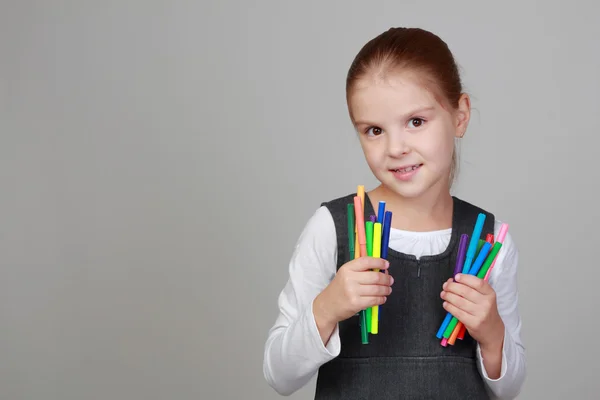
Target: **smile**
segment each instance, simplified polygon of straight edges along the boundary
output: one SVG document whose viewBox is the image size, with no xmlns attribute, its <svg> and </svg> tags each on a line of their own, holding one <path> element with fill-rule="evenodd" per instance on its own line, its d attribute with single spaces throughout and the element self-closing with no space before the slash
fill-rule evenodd
<svg viewBox="0 0 600 400">
<path fill-rule="evenodd" d="M 395 169 L 391 170 L 394 172 L 401 173 L 407 173 L 415 170 L 422 166 L 422 164 L 418 164 L 414 165 L 400 168 L 399 169 Z"/>
<path fill-rule="evenodd" d="M 416 164 L 414 165 L 406 166 L 399 168 L 390 170 L 395 178 L 396 179 L 404 182 L 411 181 L 414 176 L 419 172 L 420 168 L 423 164 Z"/>
</svg>

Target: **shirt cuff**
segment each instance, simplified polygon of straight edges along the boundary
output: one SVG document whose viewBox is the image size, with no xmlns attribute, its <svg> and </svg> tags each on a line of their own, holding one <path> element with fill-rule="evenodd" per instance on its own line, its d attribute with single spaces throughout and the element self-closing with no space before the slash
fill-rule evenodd
<svg viewBox="0 0 600 400">
<path fill-rule="evenodd" d="M 336 325 L 326 345 L 323 344 L 316 322 L 313 311 L 313 303 L 311 302 L 310 306 L 305 315 L 307 324 L 310 328 L 310 335 L 314 343 L 314 348 L 318 349 L 319 353 L 323 357 L 322 361 L 325 362 L 337 357 L 340 353 L 341 349 L 341 343 L 339 335 L 339 324 Z"/>
</svg>

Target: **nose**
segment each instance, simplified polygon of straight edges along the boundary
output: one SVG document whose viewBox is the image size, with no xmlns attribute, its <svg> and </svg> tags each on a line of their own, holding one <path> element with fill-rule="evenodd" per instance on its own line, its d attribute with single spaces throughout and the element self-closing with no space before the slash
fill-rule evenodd
<svg viewBox="0 0 600 400">
<path fill-rule="evenodd" d="M 392 132 L 388 134 L 387 152 L 389 156 L 394 157 L 402 157 L 410 152 L 410 147 L 406 139 L 406 135 L 402 132 Z"/>
</svg>

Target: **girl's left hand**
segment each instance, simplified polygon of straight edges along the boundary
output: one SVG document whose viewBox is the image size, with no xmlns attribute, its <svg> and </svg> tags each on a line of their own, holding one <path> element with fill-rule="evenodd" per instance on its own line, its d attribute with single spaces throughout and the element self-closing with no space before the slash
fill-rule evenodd
<svg viewBox="0 0 600 400">
<path fill-rule="evenodd" d="M 496 293 L 488 282 L 475 276 L 466 274 L 457 274 L 454 279 L 449 279 L 444 285 L 440 296 L 444 301 L 443 307 L 465 325 L 470 335 L 484 347 L 493 347 L 502 346 L 504 335 L 504 324 L 497 310 Z"/>
</svg>

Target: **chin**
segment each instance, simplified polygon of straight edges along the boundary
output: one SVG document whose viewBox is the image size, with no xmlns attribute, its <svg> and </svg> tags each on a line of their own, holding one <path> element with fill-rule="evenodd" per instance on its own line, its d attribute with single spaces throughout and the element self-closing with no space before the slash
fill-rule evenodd
<svg viewBox="0 0 600 400">
<path fill-rule="evenodd" d="M 427 188 L 421 183 L 415 182 L 399 182 L 393 179 L 378 179 L 386 188 L 389 191 L 404 198 L 417 198 L 421 196 L 425 193 Z"/>
</svg>

